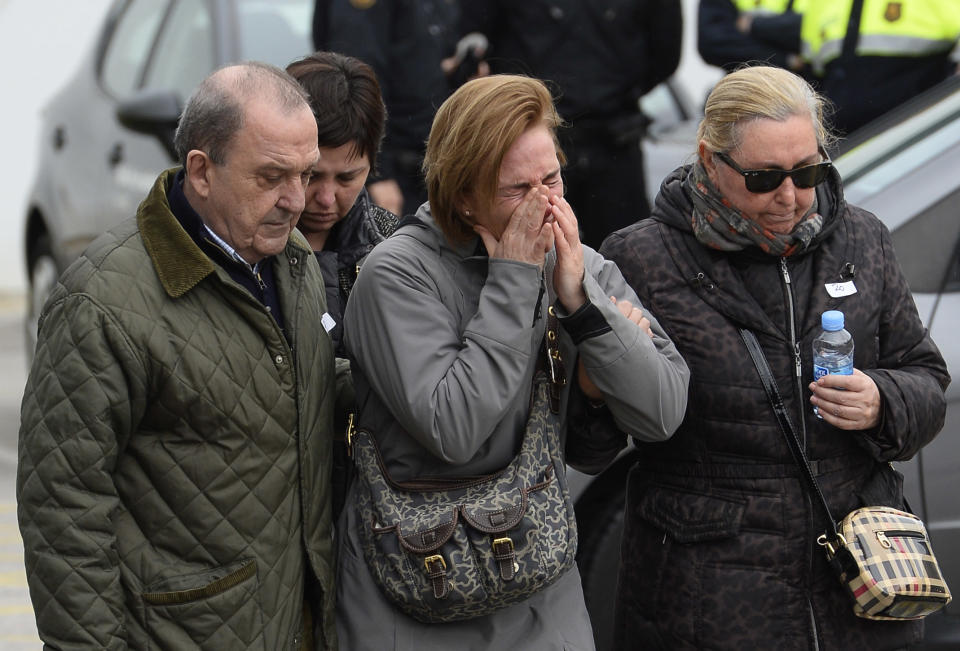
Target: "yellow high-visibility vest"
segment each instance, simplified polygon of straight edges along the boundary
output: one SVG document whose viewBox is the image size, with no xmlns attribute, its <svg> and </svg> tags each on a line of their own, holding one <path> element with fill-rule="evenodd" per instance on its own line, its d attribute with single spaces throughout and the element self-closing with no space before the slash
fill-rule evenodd
<svg viewBox="0 0 960 651">
<path fill-rule="evenodd" d="M 864 0 L 856 49 L 857 56 L 927 56 L 951 51 L 960 37 L 960 0 Z M 811 65 L 816 74 L 821 74 L 827 64 L 841 54 L 853 0 L 807 0 L 801 28 L 802 55 Z"/>
<path fill-rule="evenodd" d="M 735 5 L 739 12 L 743 13 L 759 15 L 781 14 L 787 11 L 790 0 L 733 0 L 733 4 Z M 790 10 L 800 13 L 806 0 L 794 0 Z"/>
</svg>

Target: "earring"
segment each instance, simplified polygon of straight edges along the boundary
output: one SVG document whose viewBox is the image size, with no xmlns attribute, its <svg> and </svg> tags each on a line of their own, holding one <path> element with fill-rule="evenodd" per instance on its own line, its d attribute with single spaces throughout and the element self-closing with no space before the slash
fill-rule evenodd
<svg viewBox="0 0 960 651">
<path fill-rule="evenodd" d="M 465 216 L 470 217 L 471 215 L 471 211 L 469 210 L 465 210 L 464 212 Z"/>
</svg>

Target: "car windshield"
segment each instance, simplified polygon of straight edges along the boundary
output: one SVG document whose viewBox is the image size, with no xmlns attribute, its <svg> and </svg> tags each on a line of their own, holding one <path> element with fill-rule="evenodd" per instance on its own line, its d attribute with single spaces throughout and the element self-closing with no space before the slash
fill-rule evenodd
<svg viewBox="0 0 960 651">
<path fill-rule="evenodd" d="M 283 67 L 292 61 L 313 52 L 310 34 L 314 4 L 311 0 L 239 0 L 237 4 L 240 32 L 240 54 L 242 59 L 264 61 Z"/>
</svg>

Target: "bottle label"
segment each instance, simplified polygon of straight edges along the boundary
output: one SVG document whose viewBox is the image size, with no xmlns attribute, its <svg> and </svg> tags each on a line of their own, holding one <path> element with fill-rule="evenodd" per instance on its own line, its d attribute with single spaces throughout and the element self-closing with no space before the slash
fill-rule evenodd
<svg viewBox="0 0 960 651">
<path fill-rule="evenodd" d="M 824 376 L 829 374 L 844 375 L 853 375 L 853 365 L 849 364 L 831 371 L 827 366 L 814 365 L 813 374 L 813 379 L 815 381 Z"/>
</svg>

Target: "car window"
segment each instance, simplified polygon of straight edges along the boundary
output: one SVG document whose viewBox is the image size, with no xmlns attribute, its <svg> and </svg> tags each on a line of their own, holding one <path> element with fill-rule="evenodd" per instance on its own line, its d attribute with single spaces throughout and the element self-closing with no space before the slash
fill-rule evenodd
<svg viewBox="0 0 960 651">
<path fill-rule="evenodd" d="M 240 58 L 247 60 L 260 60 L 282 67 L 296 59 L 313 52 L 310 33 L 314 4 L 313 0 L 240 0 L 237 7 L 240 36 Z"/>
<path fill-rule="evenodd" d="M 179 0 L 164 27 L 152 56 L 144 84 L 146 88 L 176 91 L 182 100 L 186 100 L 192 91 L 215 66 L 214 57 L 214 38 L 212 18 L 206 0 Z"/>
<path fill-rule="evenodd" d="M 130 2 L 120 16 L 107 44 L 101 68 L 101 82 L 104 89 L 114 97 L 126 97 L 138 88 L 150 50 L 169 3 L 146 0 Z"/>
</svg>

